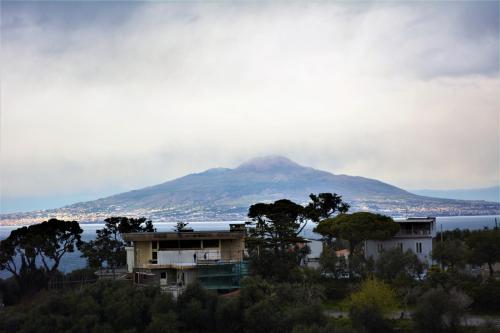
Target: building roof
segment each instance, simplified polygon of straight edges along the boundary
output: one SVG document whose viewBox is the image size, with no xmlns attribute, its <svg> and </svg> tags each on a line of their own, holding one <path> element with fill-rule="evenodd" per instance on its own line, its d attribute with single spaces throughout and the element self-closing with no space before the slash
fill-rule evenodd
<svg viewBox="0 0 500 333">
<path fill-rule="evenodd" d="M 199 231 L 195 232 L 151 232 L 129 233 L 122 234 L 123 239 L 126 241 L 150 241 L 173 240 L 189 240 L 226 239 L 243 239 L 245 235 L 245 232 L 233 231 Z"/>
<path fill-rule="evenodd" d="M 437 220 L 433 217 L 421 217 L 423 218 L 417 217 L 412 217 L 408 218 L 394 219 L 395 222 L 400 223 L 427 223 L 434 222 Z"/>
</svg>

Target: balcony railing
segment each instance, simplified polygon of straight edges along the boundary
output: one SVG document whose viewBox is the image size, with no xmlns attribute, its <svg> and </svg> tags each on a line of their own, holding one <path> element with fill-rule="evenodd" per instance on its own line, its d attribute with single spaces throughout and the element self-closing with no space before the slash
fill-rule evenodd
<svg viewBox="0 0 500 333">
<path fill-rule="evenodd" d="M 398 236 L 416 236 L 414 237 L 423 236 L 430 236 L 431 234 L 430 230 L 426 229 L 420 229 L 406 230 L 402 229 L 395 235 Z"/>
<path fill-rule="evenodd" d="M 203 264 L 210 264 L 240 262 L 243 258 L 243 251 L 223 251 L 216 249 L 208 249 L 192 250 L 186 249 L 188 250 L 177 250 L 157 251 L 157 260 L 150 260 L 148 267 L 171 265 L 187 266 L 191 266 Z"/>
</svg>

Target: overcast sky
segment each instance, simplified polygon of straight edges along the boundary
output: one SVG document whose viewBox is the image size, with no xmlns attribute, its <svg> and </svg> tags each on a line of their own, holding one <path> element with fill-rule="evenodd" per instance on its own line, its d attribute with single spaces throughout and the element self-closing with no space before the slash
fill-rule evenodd
<svg viewBox="0 0 500 333">
<path fill-rule="evenodd" d="M 332 172 L 375 178 L 403 188 L 466 188 L 498 185 L 500 162 L 499 2 L 491 2 L 339 3 L 261 2 L 236 3 L 72 2 L 2 2 L 1 114 L 1 211 L 47 208 L 154 184 L 216 166 L 233 167 L 257 155 L 282 154 L 302 164 Z"/>
</svg>

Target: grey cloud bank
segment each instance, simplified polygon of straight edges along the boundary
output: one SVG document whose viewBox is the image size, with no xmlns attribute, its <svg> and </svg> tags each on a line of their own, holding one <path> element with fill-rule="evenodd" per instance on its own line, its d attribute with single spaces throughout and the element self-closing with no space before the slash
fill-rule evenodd
<svg viewBox="0 0 500 333">
<path fill-rule="evenodd" d="M 233 167 L 253 156 L 282 153 L 300 163 L 335 172 L 379 179 L 406 188 L 457 188 L 491 186 L 499 183 L 499 55 L 498 2 L 470 3 L 399 3 L 365 4 L 317 3 L 313 4 L 213 3 L 206 4 L 105 2 L 75 3 L 2 2 L 2 62 L 0 154 L 2 211 L 8 210 L 7 204 L 27 198 L 78 197 L 142 187 L 215 166 Z"/>
</svg>

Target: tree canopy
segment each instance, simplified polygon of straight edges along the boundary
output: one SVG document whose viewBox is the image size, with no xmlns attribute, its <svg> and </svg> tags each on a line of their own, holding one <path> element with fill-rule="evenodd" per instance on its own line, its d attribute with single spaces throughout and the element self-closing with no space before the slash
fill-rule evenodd
<svg viewBox="0 0 500 333">
<path fill-rule="evenodd" d="M 357 247 L 362 241 L 370 239 L 377 240 L 385 240 L 390 238 L 396 234 L 399 230 L 399 225 L 393 221 L 390 217 L 383 215 L 366 212 L 358 212 L 351 214 L 341 214 L 333 218 L 326 219 L 320 222 L 314 231 L 324 236 L 328 236 L 343 239 L 349 241 L 350 254 L 352 254 Z"/>
<path fill-rule="evenodd" d="M 307 217 L 311 220 L 315 222 L 319 222 L 324 219 L 332 217 L 336 213 L 343 214 L 348 212 L 350 205 L 342 200 L 342 196 L 338 195 L 335 193 L 319 193 L 318 195 L 312 194 L 309 195 L 310 200 L 309 204 L 305 208 L 305 213 Z"/>
<path fill-rule="evenodd" d="M 83 232 L 77 221 L 66 221 L 55 219 L 51 219 L 42 223 L 16 229 L 12 231 L 8 238 L 0 242 L 0 269 L 5 269 L 19 279 L 21 272 L 33 271 L 40 268 L 47 274 L 51 274 L 57 271 L 62 257 L 68 252 L 72 252 L 81 245 L 81 233 Z"/>
<path fill-rule="evenodd" d="M 299 242 L 305 241 L 299 234 L 302 230 L 305 224 L 304 207 L 284 198 L 273 203 L 258 203 L 249 207 L 248 217 L 252 218 L 255 222 L 255 226 L 250 229 L 249 238 L 249 244 L 271 249 L 276 253 L 285 251 Z"/>
<path fill-rule="evenodd" d="M 471 251 L 470 258 L 473 263 L 480 264 L 486 263 L 488 265 L 490 276 L 493 276 L 493 264 L 500 261 L 500 229 L 495 229 L 491 230 L 486 230 L 472 231 L 466 239 L 466 243 Z"/>
<path fill-rule="evenodd" d="M 449 267 L 453 268 L 458 267 L 463 267 L 466 263 L 469 256 L 469 251 L 464 242 L 459 239 L 450 239 L 448 240 L 440 241 L 436 242 L 433 246 L 432 253 L 432 258 L 438 262 L 444 267 Z"/>
<path fill-rule="evenodd" d="M 375 263 L 375 270 L 378 277 L 389 282 L 393 282 L 396 278 L 407 277 L 413 279 L 424 271 L 424 267 L 414 252 L 410 250 L 403 252 L 398 248 L 394 248 L 383 252 L 382 252 Z"/>
</svg>

